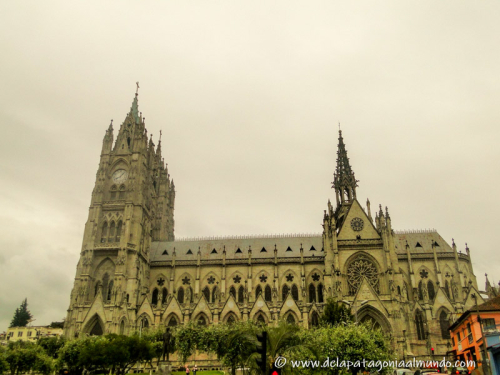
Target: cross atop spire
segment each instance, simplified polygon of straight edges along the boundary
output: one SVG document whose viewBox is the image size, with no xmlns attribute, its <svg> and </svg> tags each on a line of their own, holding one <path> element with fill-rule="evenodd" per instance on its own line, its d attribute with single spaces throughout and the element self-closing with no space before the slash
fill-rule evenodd
<svg viewBox="0 0 500 375">
<path fill-rule="evenodd" d="M 357 181 L 350 165 L 342 135 L 342 131 L 339 129 L 338 147 L 337 156 L 337 163 L 336 170 L 334 174 L 334 180 L 332 186 L 335 190 L 337 194 L 337 205 L 345 203 L 349 203 L 356 199 L 356 193 Z"/>
</svg>

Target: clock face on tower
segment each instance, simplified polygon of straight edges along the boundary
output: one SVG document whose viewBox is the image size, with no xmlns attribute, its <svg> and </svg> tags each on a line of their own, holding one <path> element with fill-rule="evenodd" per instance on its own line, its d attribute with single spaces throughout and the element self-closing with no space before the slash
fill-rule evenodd
<svg viewBox="0 0 500 375">
<path fill-rule="evenodd" d="M 128 177 L 128 174 L 126 170 L 123 169 L 119 169 L 115 171 L 112 176 L 112 179 L 114 183 L 122 183 L 126 181 Z"/>
<path fill-rule="evenodd" d="M 364 221 L 360 218 L 356 217 L 351 220 L 351 228 L 355 231 L 360 231 L 362 230 L 364 226 Z"/>
</svg>

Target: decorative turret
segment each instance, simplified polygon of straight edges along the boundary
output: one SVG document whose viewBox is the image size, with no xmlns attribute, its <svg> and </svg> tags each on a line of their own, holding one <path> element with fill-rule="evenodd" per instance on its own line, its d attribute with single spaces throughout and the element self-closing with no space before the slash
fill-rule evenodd
<svg viewBox="0 0 500 375">
<path fill-rule="evenodd" d="M 111 122 L 107 130 L 103 139 L 103 143 L 102 148 L 101 155 L 108 154 L 110 153 L 112 148 L 113 142 L 113 120 L 111 120 Z"/>
<path fill-rule="evenodd" d="M 337 155 L 337 165 L 332 186 L 336 190 L 337 206 L 347 203 L 351 203 L 356 197 L 356 193 L 357 181 L 351 168 L 343 140 L 342 133 L 339 129 L 339 139 Z"/>
</svg>

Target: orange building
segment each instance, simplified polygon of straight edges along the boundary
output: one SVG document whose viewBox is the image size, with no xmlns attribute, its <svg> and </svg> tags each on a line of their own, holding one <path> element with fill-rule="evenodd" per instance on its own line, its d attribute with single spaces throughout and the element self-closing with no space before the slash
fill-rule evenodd
<svg viewBox="0 0 500 375">
<path fill-rule="evenodd" d="M 485 375 L 500 375 L 500 338 L 500 296 L 497 296 L 479 305 L 473 307 L 462 314 L 450 327 L 453 351 L 457 359 L 468 361 L 475 361 L 477 366 L 484 366 L 486 360 L 489 371 L 482 368 Z M 469 370 L 474 369 L 474 366 L 468 366 Z"/>
</svg>

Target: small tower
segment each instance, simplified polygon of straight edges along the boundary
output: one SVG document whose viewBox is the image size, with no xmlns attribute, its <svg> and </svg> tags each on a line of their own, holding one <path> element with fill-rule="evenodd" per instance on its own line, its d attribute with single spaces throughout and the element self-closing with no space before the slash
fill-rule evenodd
<svg viewBox="0 0 500 375">
<path fill-rule="evenodd" d="M 357 181 L 350 165 L 343 139 L 341 129 L 339 131 L 337 158 L 337 165 L 332 186 L 336 190 L 337 208 L 339 205 L 350 204 L 356 197 L 356 193 Z"/>
</svg>

